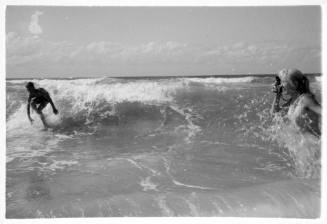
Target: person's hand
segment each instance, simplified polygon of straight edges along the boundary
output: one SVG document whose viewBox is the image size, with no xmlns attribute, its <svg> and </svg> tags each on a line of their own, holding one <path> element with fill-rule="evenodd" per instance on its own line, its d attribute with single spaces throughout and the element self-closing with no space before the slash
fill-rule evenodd
<svg viewBox="0 0 327 224">
<path fill-rule="evenodd" d="M 55 108 L 54 107 L 53 112 L 54 114 L 58 114 L 58 110 Z"/>
</svg>

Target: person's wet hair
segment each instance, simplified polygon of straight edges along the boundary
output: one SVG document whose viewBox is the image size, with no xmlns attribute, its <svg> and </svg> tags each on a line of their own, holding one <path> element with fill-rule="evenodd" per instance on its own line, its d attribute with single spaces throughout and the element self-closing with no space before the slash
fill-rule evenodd
<svg viewBox="0 0 327 224">
<path fill-rule="evenodd" d="M 291 81 L 294 86 L 296 91 L 301 94 L 308 93 L 312 94 L 309 86 L 309 81 L 307 77 L 301 72 L 299 70 L 295 70 L 294 72 L 290 74 L 289 80 Z"/>
<path fill-rule="evenodd" d="M 32 82 L 28 82 L 26 85 L 27 90 L 28 89 L 32 88 L 32 89 L 36 88 L 34 86 L 34 83 Z"/>
<path fill-rule="evenodd" d="M 300 71 L 296 69 L 284 69 L 279 72 L 279 78 L 288 82 L 293 86 L 298 93 L 302 94 L 307 93 L 311 94 L 311 91 L 309 85 L 309 81 L 307 77 Z"/>
</svg>

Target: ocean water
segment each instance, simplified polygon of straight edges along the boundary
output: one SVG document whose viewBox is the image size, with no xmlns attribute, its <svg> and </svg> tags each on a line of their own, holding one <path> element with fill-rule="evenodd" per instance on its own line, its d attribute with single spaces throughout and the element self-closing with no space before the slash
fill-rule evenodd
<svg viewBox="0 0 327 224">
<path fill-rule="evenodd" d="M 6 80 L 6 218 L 98 217 L 135 216 L 193 216 L 272 217 L 315 218 L 320 217 L 320 139 L 300 133 L 281 117 L 270 117 L 269 112 L 273 97 L 271 87 L 274 77 L 245 77 L 233 78 L 210 77 L 202 78 L 121 78 Z M 36 86 L 47 89 L 59 111 L 59 115 L 54 115 L 49 104 L 44 110 L 50 129 L 43 130 L 42 124 L 36 113 L 32 113 L 34 124 L 29 123 L 26 113 L 27 92 L 24 87 L 27 81 L 34 81 Z M 312 77 L 311 88 L 321 103 L 321 81 Z"/>
</svg>

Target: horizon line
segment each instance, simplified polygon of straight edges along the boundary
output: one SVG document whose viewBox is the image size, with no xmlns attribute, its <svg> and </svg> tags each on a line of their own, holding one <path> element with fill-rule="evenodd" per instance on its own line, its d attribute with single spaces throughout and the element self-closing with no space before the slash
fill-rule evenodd
<svg viewBox="0 0 327 224">
<path fill-rule="evenodd" d="M 242 73 L 238 74 L 234 74 L 214 75 L 169 75 L 149 76 L 110 76 L 106 75 L 98 76 L 91 76 L 93 77 L 87 76 L 80 76 L 72 77 L 74 76 L 66 77 L 12 77 L 10 78 L 6 77 L 6 80 L 21 79 L 77 79 L 104 78 L 114 78 L 133 79 L 151 78 L 158 79 L 179 78 L 208 78 L 212 77 L 213 78 L 215 77 L 220 78 L 218 77 L 225 78 L 233 78 L 250 76 L 261 77 L 269 77 L 274 76 L 277 74 L 275 73 L 268 73 L 262 74 L 258 73 L 252 74 L 247 74 Z M 323 72 L 317 72 L 313 73 L 309 72 L 311 73 L 303 73 L 304 75 L 315 76 L 321 76 Z"/>
</svg>

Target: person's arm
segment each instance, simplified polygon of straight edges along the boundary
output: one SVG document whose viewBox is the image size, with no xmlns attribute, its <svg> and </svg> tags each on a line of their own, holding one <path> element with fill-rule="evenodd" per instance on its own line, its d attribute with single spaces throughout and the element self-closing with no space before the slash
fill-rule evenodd
<svg viewBox="0 0 327 224">
<path fill-rule="evenodd" d="M 280 97 L 279 90 L 281 90 L 277 87 L 280 87 L 275 83 L 277 82 L 275 82 L 272 87 L 272 92 L 275 93 L 274 99 L 270 110 L 270 114 L 273 114 L 280 111 L 279 100 L 280 102 Z"/>
<path fill-rule="evenodd" d="M 273 114 L 277 112 L 282 112 L 283 116 L 288 109 L 292 101 L 292 98 L 288 99 L 288 100 L 283 97 L 281 93 L 280 94 L 276 94 L 274 98 L 273 103 L 271 108 L 270 113 Z M 282 104 L 283 105 L 280 105 L 280 101 L 281 99 L 286 102 Z"/>
<path fill-rule="evenodd" d="M 27 115 L 31 123 L 33 122 L 33 120 L 30 116 L 30 105 L 32 97 L 30 96 L 29 95 L 27 106 Z"/>
<path fill-rule="evenodd" d="M 308 96 L 305 96 L 303 100 L 304 106 L 313 111 L 319 115 L 321 116 L 321 106 L 315 99 Z"/>
<path fill-rule="evenodd" d="M 56 114 L 58 114 L 58 111 L 55 106 L 50 96 L 48 94 L 49 101 L 53 109 L 53 113 Z"/>
<path fill-rule="evenodd" d="M 280 111 L 280 109 L 281 109 L 279 105 L 280 97 L 277 93 L 274 98 L 270 112 L 272 114 L 273 114 Z"/>
<path fill-rule="evenodd" d="M 287 101 L 281 106 L 282 108 L 289 107 L 292 101 L 292 98 L 291 98 L 288 100 L 286 100 L 283 98 L 284 101 Z"/>
</svg>

